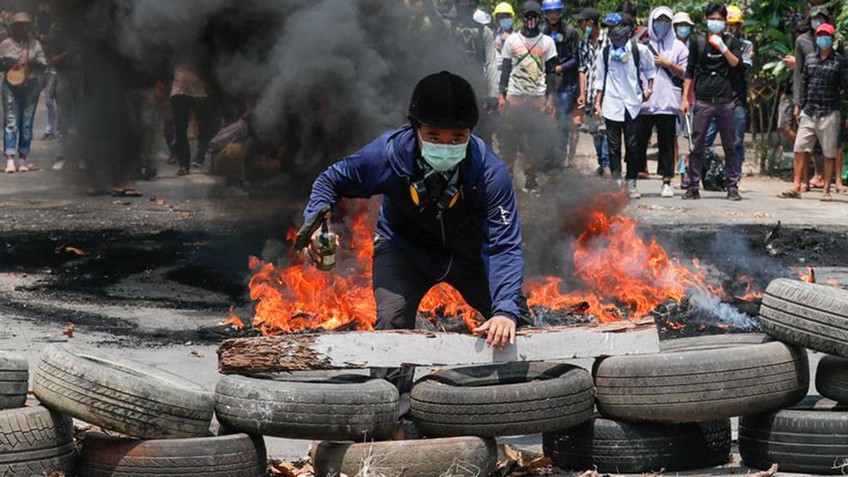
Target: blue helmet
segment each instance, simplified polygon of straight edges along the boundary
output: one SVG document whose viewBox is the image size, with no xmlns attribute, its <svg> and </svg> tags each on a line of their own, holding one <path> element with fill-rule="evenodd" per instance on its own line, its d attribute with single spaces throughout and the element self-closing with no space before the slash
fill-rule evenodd
<svg viewBox="0 0 848 477">
<path fill-rule="evenodd" d="M 555 10 L 562 10 L 564 7 L 562 0 L 543 0 L 541 7 L 542 11 L 545 12 Z"/>
</svg>

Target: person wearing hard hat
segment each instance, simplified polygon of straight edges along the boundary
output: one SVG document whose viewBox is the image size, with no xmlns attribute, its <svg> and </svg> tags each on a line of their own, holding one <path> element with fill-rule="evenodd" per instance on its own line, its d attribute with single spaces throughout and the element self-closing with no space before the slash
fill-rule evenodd
<svg viewBox="0 0 848 477">
<path fill-rule="evenodd" d="M 497 4 L 493 12 L 497 25 L 494 39 L 496 51 L 500 54 L 504 43 L 509 36 L 514 32 L 514 10 L 511 4 L 507 2 L 502 2 Z M 498 77 L 500 77 L 501 65 L 498 61 Z"/>
<path fill-rule="evenodd" d="M 747 104 L 747 92 L 748 88 L 747 73 L 753 66 L 754 44 L 743 37 L 742 27 L 744 22 L 744 14 L 738 6 L 732 5 L 727 7 L 728 14 L 727 21 L 727 31 L 736 37 L 741 46 L 742 62 L 739 68 L 732 69 L 733 77 L 732 81 L 734 105 L 735 139 L 735 145 L 737 170 L 741 173 L 742 164 L 744 160 L 744 141 L 747 122 L 746 118 Z M 718 132 L 717 122 L 713 120 L 708 131 L 705 142 L 707 149 L 712 149 Z"/>
<path fill-rule="evenodd" d="M 34 169 L 26 163 L 33 136 L 33 124 L 41 86 L 39 75 L 47 68 L 47 60 L 41 44 L 31 36 L 32 21 L 28 13 L 18 12 L 13 15 L 9 22 L 9 37 L 0 42 L 0 69 L 6 76 L 2 86 L 2 95 L 4 110 L 4 153 L 6 160 L 5 173 L 24 172 Z"/>
<path fill-rule="evenodd" d="M 579 93 L 578 76 L 580 35 L 576 28 L 561 21 L 564 6 L 562 0 L 543 0 L 541 7 L 547 21 L 542 33 L 553 38 L 557 51 L 557 64 L 555 68 L 557 83 L 554 94 L 557 120 L 558 125 L 561 131 L 559 145 L 559 160 L 567 162 L 572 131 L 572 118 L 573 106 Z"/>
</svg>

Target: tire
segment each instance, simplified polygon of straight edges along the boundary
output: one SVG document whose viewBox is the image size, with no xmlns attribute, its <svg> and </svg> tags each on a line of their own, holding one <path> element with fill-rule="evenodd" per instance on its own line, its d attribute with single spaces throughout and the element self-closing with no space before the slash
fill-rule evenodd
<svg viewBox="0 0 848 477">
<path fill-rule="evenodd" d="M 836 474 L 843 475 L 848 466 L 848 408 L 817 396 L 810 396 L 801 403 L 791 408 L 769 413 L 741 417 L 739 425 L 739 448 L 743 463 L 749 467 L 765 469 L 777 462 L 781 472 L 789 472 L 811 474 Z"/>
<path fill-rule="evenodd" d="M 840 403 L 848 403 L 848 359 L 832 356 L 826 356 L 820 360 L 817 368 L 815 384 L 816 389 L 822 396 Z"/>
<path fill-rule="evenodd" d="M 216 437 L 157 440 L 140 440 L 115 437 L 95 432 L 85 435 L 77 468 L 77 477 L 165 477 L 265 477 L 267 461 L 264 443 L 261 437 L 238 434 Z"/>
<path fill-rule="evenodd" d="M 472 436 L 489 437 L 530 434 L 559 430 L 579 425 L 592 417 L 594 410 L 594 389 L 590 373 L 581 368 L 564 364 L 528 363 L 508 363 L 510 364 L 470 367 L 441 371 L 422 378 L 414 386 L 411 393 L 411 418 L 424 434 L 433 437 Z"/>
<path fill-rule="evenodd" d="M 298 439 L 361 440 L 390 438 L 396 426 L 399 415 L 399 395 L 397 389 L 387 381 L 359 375 L 341 375 L 329 378 L 313 377 L 260 378 L 235 375 L 223 375 L 218 382 L 215 393 L 217 419 L 228 429 L 246 433 Z"/>
<path fill-rule="evenodd" d="M 725 349 L 744 345 L 761 344 L 774 340 L 767 335 L 760 333 L 741 333 L 739 334 L 732 334 L 701 336 L 673 339 L 660 341 L 659 347 L 661 352 L 693 351 L 715 349 Z"/>
<path fill-rule="evenodd" d="M 473 477 L 490 475 L 496 469 L 498 452 L 494 440 L 475 437 L 447 438 L 404 441 L 394 441 L 356 444 L 336 442 L 320 442 L 313 448 L 312 457 L 316 475 L 362 475 L 361 470 L 367 466 L 370 470 L 366 475 L 406 475 L 418 477 L 465 476 Z"/>
<path fill-rule="evenodd" d="M 768 286 L 764 295 L 760 312 L 761 327 L 765 332 L 779 340 L 816 351 L 848 358 L 848 291 L 832 287 L 785 279 L 775 279 Z"/>
<path fill-rule="evenodd" d="M 213 396 L 202 387 L 175 375 L 100 350 L 94 351 L 85 350 L 66 344 L 55 344 L 45 347 L 35 371 L 34 392 L 44 405 L 105 429 L 119 432 L 131 437 L 148 438 L 182 438 L 208 435 L 214 406 Z"/>
<path fill-rule="evenodd" d="M 59 413 L 38 405 L 34 405 L 21 408 L 0 411 L 0 475 L 7 477 L 30 477 L 36 475 L 48 475 L 59 470 L 70 475 L 74 466 L 75 452 L 72 422 L 70 418 Z"/>
<path fill-rule="evenodd" d="M 594 468 L 603 473 L 629 473 L 654 472 L 664 469 L 668 471 L 681 471 L 713 467 L 729 462 L 731 447 L 731 435 L 730 420 L 726 419 L 699 423 L 673 424 L 639 424 L 620 422 L 601 418 L 597 418 L 575 428 L 560 432 L 543 434 L 543 445 L 544 455 L 550 457 L 557 467 L 567 470 L 581 471 Z"/>
<path fill-rule="evenodd" d="M 780 342 L 771 342 L 762 344 L 736 346 L 730 351 L 726 348 L 661 353 L 649 355 L 613 357 L 597 360 L 594 369 L 598 411 L 603 417 L 634 422 L 697 422 L 769 411 L 797 403 L 806 395 L 809 385 L 809 366 L 806 351 Z"/>
<path fill-rule="evenodd" d="M 5 409 L 19 408 L 24 406 L 27 398 L 27 392 L 29 387 L 28 364 L 25 358 L 14 356 L 6 352 L 0 352 L 0 410 Z"/>
</svg>

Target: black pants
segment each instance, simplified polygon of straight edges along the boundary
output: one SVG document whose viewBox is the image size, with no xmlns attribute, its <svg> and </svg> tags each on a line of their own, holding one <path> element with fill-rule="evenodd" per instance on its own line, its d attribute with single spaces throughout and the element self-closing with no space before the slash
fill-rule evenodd
<svg viewBox="0 0 848 477">
<path fill-rule="evenodd" d="M 377 317 L 376 330 L 414 329 L 418 307 L 421 300 L 431 288 L 439 283 L 438 279 L 423 272 L 410 261 L 402 251 L 388 241 L 380 241 L 375 245 L 373 260 L 373 289 L 377 306 Z M 486 317 L 490 316 L 492 307 L 487 277 L 483 266 L 455 260 L 443 281 L 454 287 L 469 305 Z M 414 367 L 402 368 L 373 368 L 370 376 L 387 380 L 397 387 L 400 394 L 400 415 L 403 416 L 409 409 L 409 394 L 413 385 Z"/>
<path fill-rule="evenodd" d="M 203 163 L 209 143 L 216 131 L 214 107 L 212 101 L 208 98 L 199 98 L 182 95 L 177 95 L 170 98 L 174 125 L 174 150 L 178 157 L 180 168 L 189 168 L 191 164 L 191 156 L 188 135 L 188 127 L 191 113 L 194 113 L 198 128 L 197 149 L 194 162 Z"/>
<path fill-rule="evenodd" d="M 638 124 L 635 118 L 630 117 L 629 112 L 625 111 L 625 120 L 622 122 L 605 119 L 609 150 L 610 166 L 613 177 L 620 177 L 622 168 L 622 135 L 624 136 L 625 156 L 625 161 L 627 165 L 626 179 L 636 179 L 640 171 L 644 170 L 644 167 L 639 168 L 638 159 Z"/>
<path fill-rule="evenodd" d="M 637 135 L 639 142 L 637 150 L 639 155 L 638 162 L 639 170 L 645 170 L 647 163 L 647 147 L 653 128 L 656 127 L 658 140 L 658 174 L 664 178 L 673 178 L 675 174 L 674 146 L 676 137 L 676 123 L 678 116 L 666 114 L 646 115 L 642 114 L 637 119 L 638 126 Z"/>
</svg>

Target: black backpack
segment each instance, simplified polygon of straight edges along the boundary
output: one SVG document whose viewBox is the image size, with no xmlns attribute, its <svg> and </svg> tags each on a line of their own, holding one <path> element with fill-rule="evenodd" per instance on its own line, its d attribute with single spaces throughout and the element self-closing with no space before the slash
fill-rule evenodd
<svg viewBox="0 0 848 477">
<path fill-rule="evenodd" d="M 684 80 L 673 73 L 669 68 L 665 67 L 660 67 L 670 78 L 675 88 L 683 89 Z M 645 43 L 647 48 L 651 51 L 654 56 L 659 56 L 659 54 L 653 47 L 650 42 Z"/>
<path fill-rule="evenodd" d="M 640 92 L 644 93 L 641 82 L 641 69 L 640 52 L 638 46 L 638 44 L 634 38 L 630 40 L 633 59 L 636 65 L 637 73 L 637 79 L 640 88 Z M 610 43 L 603 48 L 603 54 L 605 69 L 603 88 L 602 91 L 605 93 L 609 68 Z"/>
<path fill-rule="evenodd" d="M 458 23 L 453 24 L 453 33 L 460 45 L 462 49 L 467 55 L 485 65 L 486 57 L 486 51 L 484 43 L 484 26 L 475 22 L 470 25 Z"/>
</svg>

